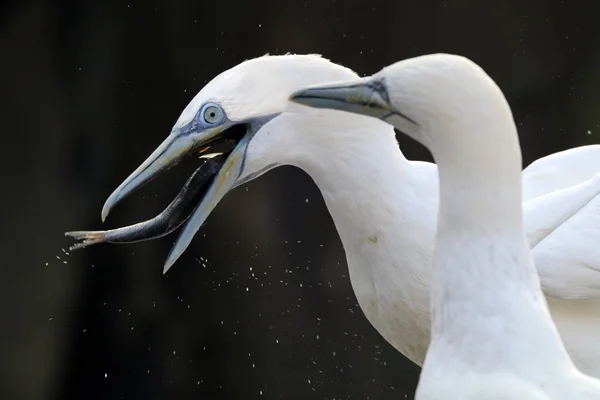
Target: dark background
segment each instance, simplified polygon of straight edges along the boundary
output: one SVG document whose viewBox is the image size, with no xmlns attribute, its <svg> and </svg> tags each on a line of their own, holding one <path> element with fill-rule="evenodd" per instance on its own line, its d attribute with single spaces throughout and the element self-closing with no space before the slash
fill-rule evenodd
<svg viewBox="0 0 600 400">
<path fill-rule="evenodd" d="M 342 246 L 317 188 L 302 171 L 289 167 L 278 169 L 226 196 L 183 256 L 165 277 L 161 268 L 175 236 L 129 246 L 103 245 L 65 254 L 72 241 L 62 235 L 66 230 L 117 227 L 158 214 L 178 191 L 192 169 L 176 168 L 119 205 L 103 226 L 99 214 L 106 197 L 165 138 L 181 111 L 209 79 L 242 61 L 269 53 L 317 53 L 367 75 L 403 58 L 441 51 L 462 54 L 482 65 L 506 93 L 518 122 L 525 163 L 550 153 L 578 145 L 600 142 L 600 28 L 589 2 L 548 0 L 532 1 L 337 0 L 183 1 L 5 1 L 0 4 L 0 96 L 2 196 L 0 303 L 0 399 L 233 399 L 237 398 L 294 399 L 400 399 L 413 396 L 419 370 L 382 339 L 364 318 L 351 289 Z M 407 158 L 430 160 L 428 152 L 402 136 L 398 138 Z"/>
</svg>

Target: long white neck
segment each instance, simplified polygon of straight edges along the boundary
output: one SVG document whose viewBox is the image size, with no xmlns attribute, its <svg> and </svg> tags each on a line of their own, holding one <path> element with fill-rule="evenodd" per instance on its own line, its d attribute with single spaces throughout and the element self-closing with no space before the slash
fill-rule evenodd
<svg viewBox="0 0 600 400">
<path fill-rule="evenodd" d="M 516 129 L 507 105 L 497 117 L 462 123 L 458 118 L 443 127 L 444 132 L 425 132 L 425 137 L 438 165 L 440 184 L 440 202 L 433 277 L 431 291 L 432 321 L 432 343 L 442 347 L 470 365 L 476 365 L 482 369 L 503 366 L 533 365 L 522 360 L 531 358 L 547 364 L 559 366 L 570 362 L 549 314 L 522 226 L 521 181 L 521 156 Z"/>
<path fill-rule="evenodd" d="M 310 118 L 303 114 L 295 116 L 303 122 L 297 124 L 304 129 L 288 133 L 295 137 L 285 139 L 293 149 L 286 151 L 290 154 L 285 161 L 302 169 L 310 175 L 321 191 L 344 244 L 349 245 L 366 240 L 365 233 L 376 234 L 378 229 L 383 229 L 401 205 L 399 197 L 405 176 L 410 173 L 409 162 L 401 153 L 392 127 L 380 121 L 366 117 L 337 112 L 344 120 L 337 126 L 331 122 L 340 119 L 339 115 L 332 117 L 329 112 L 319 112 Z"/>
<path fill-rule="evenodd" d="M 346 253 L 353 289 L 364 313 L 386 339 L 393 341 L 399 334 L 415 336 L 407 342 L 420 343 L 411 348 L 402 348 L 403 352 L 421 363 L 429 337 L 429 315 L 419 309 L 428 307 L 430 268 L 419 268 L 419 263 L 431 263 L 427 242 L 432 244 L 435 233 L 435 211 L 437 207 L 437 178 L 435 166 L 428 164 L 431 180 L 414 171 L 414 163 L 407 160 L 400 151 L 392 126 L 381 121 L 358 115 L 323 110 L 309 114 L 304 110 L 296 115 L 290 114 L 285 119 L 300 129 L 287 130 L 279 148 L 287 154 L 279 153 L 280 161 L 297 166 L 309 174 L 319 188 L 339 234 Z"/>
</svg>

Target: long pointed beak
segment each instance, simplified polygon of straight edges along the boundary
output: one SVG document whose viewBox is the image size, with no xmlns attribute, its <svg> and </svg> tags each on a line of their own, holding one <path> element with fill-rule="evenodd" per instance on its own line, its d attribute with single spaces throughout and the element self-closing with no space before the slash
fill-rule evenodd
<svg viewBox="0 0 600 400">
<path fill-rule="evenodd" d="M 295 92 L 290 96 L 290 100 L 294 102 L 315 108 L 326 108 L 366 115 L 380 119 L 384 119 L 389 115 L 395 113 L 390 104 L 385 85 L 382 81 L 371 78 L 365 78 L 348 82 L 334 83 L 309 87 Z"/>
<path fill-rule="evenodd" d="M 174 130 L 148 158 L 108 197 L 103 207 L 101 215 L 103 222 L 116 204 L 155 177 L 160 173 L 172 167 L 178 163 L 196 147 L 201 144 L 209 141 L 225 129 L 225 127 L 219 126 L 212 128 L 206 129 L 199 132 L 186 132 L 179 130 Z"/>
</svg>

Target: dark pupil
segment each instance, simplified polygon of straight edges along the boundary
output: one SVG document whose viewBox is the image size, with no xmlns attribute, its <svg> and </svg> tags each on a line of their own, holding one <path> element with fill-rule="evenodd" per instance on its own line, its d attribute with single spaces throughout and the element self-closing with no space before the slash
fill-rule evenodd
<svg viewBox="0 0 600 400">
<path fill-rule="evenodd" d="M 216 112 L 213 108 L 213 110 L 207 110 L 206 117 L 207 120 L 210 121 L 215 119 L 216 117 Z"/>
</svg>

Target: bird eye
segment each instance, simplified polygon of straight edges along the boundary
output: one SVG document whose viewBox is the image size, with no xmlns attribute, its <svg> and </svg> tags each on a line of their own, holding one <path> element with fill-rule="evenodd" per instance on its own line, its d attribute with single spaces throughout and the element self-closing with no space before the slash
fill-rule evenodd
<svg viewBox="0 0 600 400">
<path fill-rule="evenodd" d="M 201 113 L 203 121 L 207 124 L 212 125 L 219 124 L 222 120 L 224 115 L 223 111 L 219 106 L 215 104 L 209 103 L 204 106 Z"/>
</svg>

